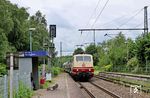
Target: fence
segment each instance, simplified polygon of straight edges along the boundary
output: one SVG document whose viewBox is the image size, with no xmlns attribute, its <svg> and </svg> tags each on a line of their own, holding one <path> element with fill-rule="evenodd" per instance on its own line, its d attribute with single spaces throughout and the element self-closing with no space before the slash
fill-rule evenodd
<svg viewBox="0 0 150 98">
<path fill-rule="evenodd" d="M 0 98 L 8 98 L 8 79 L 7 75 L 2 76 L 4 77 L 0 77 Z"/>
<path fill-rule="evenodd" d="M 110 71 L 119 72 L 125 72 L 134 73 L 143 74 L 150 75 L 150 67 L 141 67 L 131 68 L 127 68 L 123 66 L 119 67 L 121 66 L 117 66 L 113 67 Z"/>
<path fill-rule="evenodd" d="M 30 74 L 26 74 L 20 75 L 18 73 L 14 73 L 13 80 L 13 91 L 17 93 L 19 88 L 19 82 L 21 82 L 26 85 L 31 85 L 30 81 L 29 83 L 30 79 Z M 0 98 L 8 98 L 9 96 L 9 76 L 5 75 L 1 77 L 0 78 Z M 17 98 L 17 96 L 14 96 L 14 98 Z"/>
</svg>

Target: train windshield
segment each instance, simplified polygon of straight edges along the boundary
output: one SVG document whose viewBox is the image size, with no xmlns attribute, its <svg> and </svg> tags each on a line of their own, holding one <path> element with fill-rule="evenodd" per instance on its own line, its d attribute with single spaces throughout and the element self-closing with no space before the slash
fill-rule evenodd
<svg viewBox="0 0 150 98">
<path fill-rule="evenodd" d="M 89 56 L 76 56 L 76 61 L 79 62 L 77 61 L 82 61 L 91 62 L 91 57 Z"/>
</svg>

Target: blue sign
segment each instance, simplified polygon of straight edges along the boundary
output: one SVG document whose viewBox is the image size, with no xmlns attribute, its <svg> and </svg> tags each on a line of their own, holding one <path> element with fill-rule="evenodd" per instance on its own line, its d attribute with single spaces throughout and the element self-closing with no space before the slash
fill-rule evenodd
<svg viewBox="0 0 150 98">
<path fill-rule="evenodd" d="M 24 53 L 24 57 L 44 57 L 49 56 L 48 52 L 46 51 L 27 51 L 25 52 Z"/>
</svg>

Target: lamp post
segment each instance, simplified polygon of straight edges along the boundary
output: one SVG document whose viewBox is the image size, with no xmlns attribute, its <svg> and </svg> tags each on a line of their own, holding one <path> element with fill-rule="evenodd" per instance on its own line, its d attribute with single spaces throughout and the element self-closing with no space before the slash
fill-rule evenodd
<svg viewBox="0 0 150 98">
<path fill-rule="evenodd" d="M 128 63 L 129 50 L 128 49 L 128 41 L 125 42 L 125 43 L 127 46 L 127 58 L 126 59 Z"/>
<path fill-rule="evenodd" d="M 36 28 L 29 28 L 30 40 L 30 51 L 32 51 L 32 31 L 36 30 L 34 29 Z"/>
</svg>

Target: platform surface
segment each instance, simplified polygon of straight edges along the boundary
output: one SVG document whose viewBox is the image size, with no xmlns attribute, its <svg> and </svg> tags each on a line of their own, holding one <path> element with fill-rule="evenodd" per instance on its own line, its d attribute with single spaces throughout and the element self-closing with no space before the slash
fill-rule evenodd
<svg viewBox="0 0 150 98">
<path fill-rule="evenodd" d="M 45 89 L 40 89 L 36 91 L 34 96 L 31 98 L 85 98 L 80 89 L 72 79 L 67 73 L 63 73 L 61 74 L 57 77 L 54 79 L 55 83 L 59 84 L 58 85 L 58 88 L 56 90 L 52 91 L 48 91 Z"/>
</svg>

